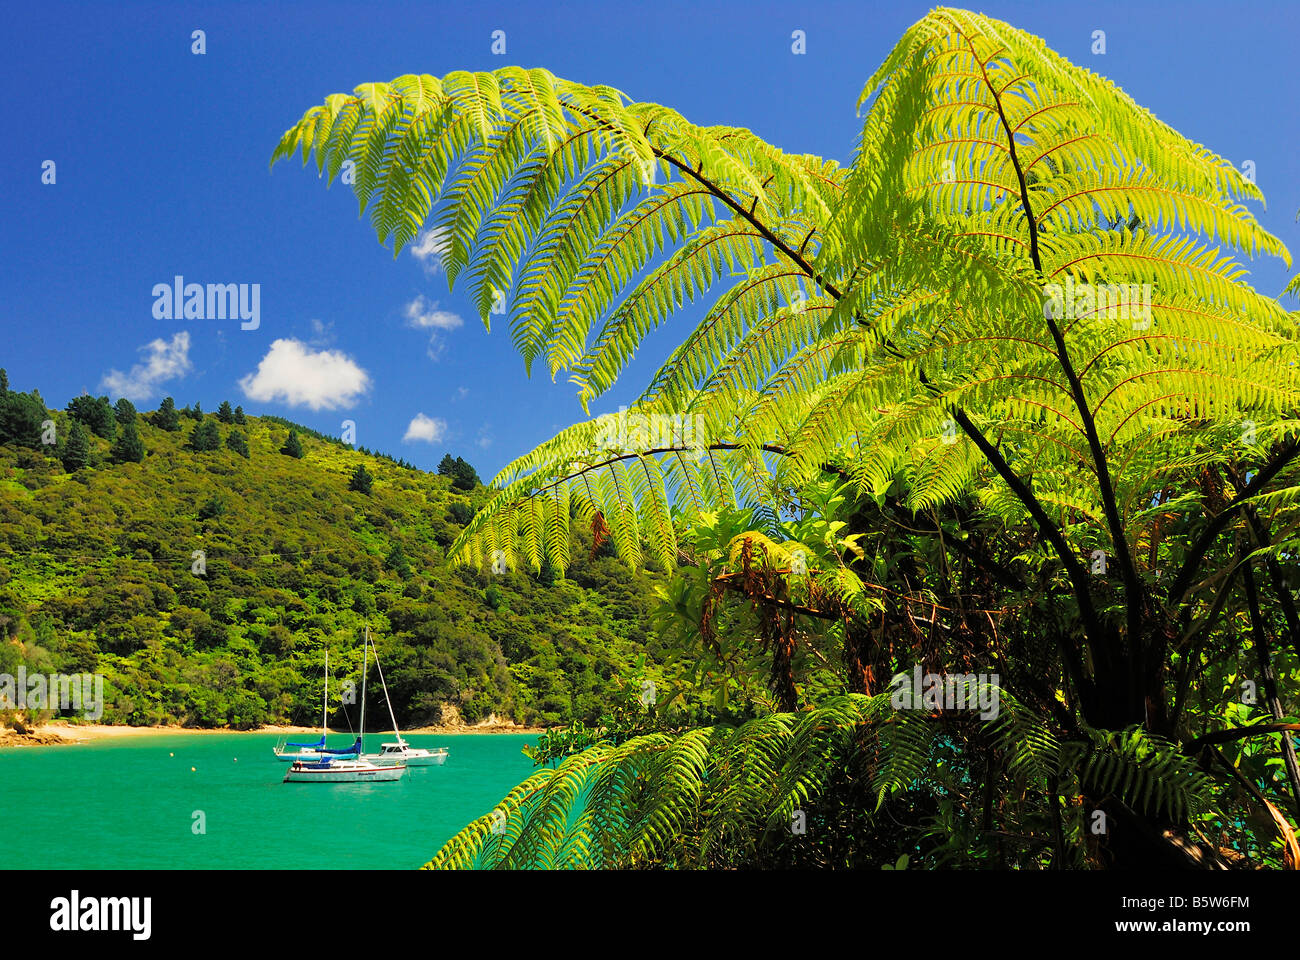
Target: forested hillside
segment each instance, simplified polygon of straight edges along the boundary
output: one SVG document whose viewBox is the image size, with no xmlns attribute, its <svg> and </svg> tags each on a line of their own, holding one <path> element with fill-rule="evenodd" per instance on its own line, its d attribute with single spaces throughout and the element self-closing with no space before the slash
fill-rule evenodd
<svg viewBox="0 0 1300 960">
<path fill-rule="evenodd" d="M 627 676 L 644 651 L 651 676 L 658 651 L 647 618 L 648 574 L 634 574 L 589 541 L 575 544 L 565 579 L 516 571 L 481 574 L 446 563 L 445 550 L 487 495 L 471 465 L 446 456 L 436 475 L 272 417 L 255 417 L 224 403 L 218 412 L 175 408 L 169 397 L 156 411 L 138 411 L 128 402 L 78 396 L 63 410 L 48 410 L 39 393 L 12 392 L 0 371 L 0 637 L 0 672 L 101 672 L 107 680 L 104 722 L 246 727 L 275 722 L 318 723 L 325 649 L 329 649 L 335 704 L 341 683 L 359 677 L 360 630 L 370 623 L 399 722 L 405 727 L 460 719 L 471 724 L 490 716 L 539 725 L 598 718 L 618 676 Z"/>
</svg>

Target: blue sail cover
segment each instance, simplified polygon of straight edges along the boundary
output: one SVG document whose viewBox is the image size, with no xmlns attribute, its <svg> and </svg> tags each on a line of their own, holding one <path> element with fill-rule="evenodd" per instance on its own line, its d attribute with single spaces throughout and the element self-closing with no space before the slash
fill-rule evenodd
<svg viewBox="0 0 1300 960">
<path fill-rule="evenodd" d="M 326 750 L 322 749 L 320 752 L 324 755 L 331 755 L 335 756 L 348 755 L 360 755 L 361 751 L 361 740 L 359 736 L 351 747 L 344 749 Z"/>
<path fill-rule="evenodd" d="M 324 748 L 326 741 L 325 735 L 323 733 L 320 739 L 317 743 L 287 743 L 287 747 L 312 748 Z"/>
</svg>

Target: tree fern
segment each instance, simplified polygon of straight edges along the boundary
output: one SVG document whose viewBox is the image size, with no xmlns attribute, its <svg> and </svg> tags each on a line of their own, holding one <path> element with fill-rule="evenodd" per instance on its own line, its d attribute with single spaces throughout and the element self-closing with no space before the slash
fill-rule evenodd
<svg viewBox="0 0 1300 960">
<path fill-rule="evenodd" d="M 747 509 L 778 517 L 829 474 L 851 485 L 857 523 L 913 525 L 930 539 L 900 560 L 882 535 L 882 575 L 920 556 L 933 584 L 877 583 L 845 557 L 819 556 L 809 580 L 835 601 L 836 641 L 861 677 L 897 658 L 896 639 L 932 645 L 940 632 L 974 632 L 962 604 L 918 623 L 912 609 L 943 590 L 955 553 L 1004 583 L 1038 578 L 1037 608 L 1051 619 L 1061 689 L 1035 689 L 1034 702 L 1080 713 L 1071 730 L 1013 716 L 992 730 L 1013 776 L 1035 780 L 1053 797 L 1063 776 L 1155 816 L 1184 819 L 1205 787 L 1174 753 L 1191 670 L 1225 610 L 1241 610 L 1233 576 L 1203 568 L 1226 531 L 1253 538 L 1256 558 L 1275 558 L 1293 549 L 1300 484 L 1296 314 L 1244 282 L 1244 257 L 1290 255 L 1243 205 L 1263 196 L 1230 162 L 1173 130 L 1108 81 L 1061 58 L 1036 37 L 983 15 L 941 7 L 911 26 L 861 91 L 862 125 L 850 166 L 777 150 L 744 129 L 696 126 L 669 108 L 525 69 L 398 78 L 329 97 L 285 133 L 271 161 L 298 153 L 332 178 L 351 161 L 361 209 L 396 254 L 428 223 L 447 237 L 448 281 L 463 283 L 486 321 L 503 308 L 522 359 L 569 375 L 585 411 L 606 394 L 648 336 L 687 309 L 702 314 L 620 420 L 651 426 L 628 437 L 605 416 L 578 422 L 508 465 L 450 551 L 463 564 L 565 568 L 571 523 L 589 525 L 627 563 L 675 567 L 697 526 Z M 770 825 L 827 774 L 768 752 L 711 776 L 737 736 L 774 751 L 794 720 L 765 720 L 743 735 L 723 726 L 588 757 L 593 767 L 638 764 L 638 780 L 590 780 L 577 763 L 530 788 L 509 815 L 549 825 L 509 841 L 529 863 L 689 863 L 702 849 L 751 834 L 760 808 Z M 872 782 L 877 807 L 908 791 L 922 767 L 929 722 L 910 716 L 876 725 L 887 756 Z M 776 592 L 746 595 L 767 612 L 792 603 L 803 617 L 829 614 L 793 601 L 794 579 Z M 747 814 L 733 824 L 706 812 L 715 784 Z M 717 551 L 691 604 L 728 589 Z M 442 858 L 458 865 L 490 848 L 473 830 Z M 974 528 L 1005 543 L 1002 560 L 960 546 Z M 786 702 L 799 699 L 788 664 L 775 666 Z M 779 559 L 782 540 L 743 538 Z M 1003 604 L 997 615 L 1019 630 L 1025 615 Z M 573 813 L 584 790 L 605 799 Z M 782 784 L 778 794 L 754 793 L 756 782 Z M 799 630 L 781 628 L 783 654 Z M 1270 587 L 1291 600 L 1283 575 Z"/>
</svg>

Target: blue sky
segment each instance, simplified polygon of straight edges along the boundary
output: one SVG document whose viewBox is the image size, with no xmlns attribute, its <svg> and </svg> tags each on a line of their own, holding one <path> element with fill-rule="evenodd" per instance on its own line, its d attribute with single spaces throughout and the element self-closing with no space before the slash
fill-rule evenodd
<svg viewBox="0 0 1300 960">
<path fill-rule="evenodd" d="M 223 399 L 337 434 L 344 419 L 356 421 L 357 442 L 432 469 L 447 450 L 471 461 L 485 477 L 583 414 L 570 384 L 539 374 L 529 381 L 504 327 L 486 333 L 471 304 L 415 256 L 381 248 L 346 185 L 326 190 L 312 168 L 266 163 L 282 131 L 327 94 L 409 73 L 540 65 L 571 80 L 615 85 L 635 99 L 665 103 L 698 123 L 746 126 L 782 148 L 849 161 L 856 130 L 855 102 L 863 84 L 905 28 L 931 6 L 923 3 L 539 3 L 28 4 L 6 8 L 0 71 L 7 94 L 0 210 L 0 294 L 4 306 L 0 358 L 15 389 L 39 388 L 48 404 L 61 406 L 79 392 L 136 393 L 137 405 L 152 409 L 164 394 L 211 411 Z M 1252 160 L 1269 208 L 1256 211 L 1267 228 L 1300 254 L 1300 158 L 1297 154 L 1297 8 L 1291 4 L 983 3 L 975 8 L 1035 33 L 1068 58 L 1108 77 L 1175 128 L 1240 165 Z M 153 289 L 178 275 L 190 282 L 260 284 L 260 325 L 244 331 L 238 321 L 157 319 Z M 595 414 L 630 401 L 682 331 L 672 324 L 653 338 Z M 1251 262 L 1250 283 L 1275 295 L 1289 276 L 1279 260 Z M 506 31 L 506 56 L 491 54 L 493 30 Z M 791 33 L 805 31 L 807 53 L 791 53 Z M 1106 31 L 1106 54 L 1091 53 L 1094 30 Z M 195 29 L 205 31 L 206 53 L 190 53 Z M 55 162 L 55 184 L 41 184 L 46 160 Z"/>
</svg>

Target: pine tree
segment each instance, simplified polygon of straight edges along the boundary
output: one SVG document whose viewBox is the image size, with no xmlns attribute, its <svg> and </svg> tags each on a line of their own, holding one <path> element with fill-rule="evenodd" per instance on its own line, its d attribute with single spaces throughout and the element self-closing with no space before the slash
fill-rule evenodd
<svg viewBox="0 0 1300 960">
<path fill-rule="evenodd" d="M 470 490 L 482 482 L 473 467 L 461 457 L 453 458 L 449 453 L 444 455 L 438 466 L 437 471 L 439 475 L 451 478 L 454 487 L 461 490 Z"/>
<path fill-rule="evenodd" d="M 412 572 L 409 561 L 400 543 L 394 543 L 386 559 L 385 564 L 389 569 L 395 572 L 404 580 L 409 578 Z"/>
<path fill-rule="evenodd" d="M 247 459 L 250 457 L 250 453 L 246 437 L 243 433 L 237 430 L 232 430 L 228 436 L 226 442 L 226 446 L 231 450 Z"/>
<path fill-rule="evenodd" d="M 242 406 L 235 406 L 233 417 L 235 424 L 242 425 L 246 425 L 246 417 Z"/>
<path fill-rule="evenodd" d="M 132 402 L 125 398 L 119 398 L 114 407 L 114 413 L 117 423 L 122 426 L 135 422 L 137 415 L 137 411 Z"/>
<path fill-rule="evenodd" d="M 69 401 L 66 409 L 73 418 L 87 427 L 97 436 L 112 441 L 116 432 L 117 420 L 113 407 L 105 395 L 97 398 L 84 394 Z"/>
<path fill-rule="evenodd" d="M 118 423 L 114 407 L 107 396 L 101 396 L 96 399 L 96 423 L 95 434 L 111 442 L 115 438 Z"/>
<path fill-rule="evenodd" d="M 61 459 L 65 470 L 70 473 L 88 466 L 90 461 L 90 444 L 87 434 L 80 421 L 74 420 L 67 442 L 62 454 Z"/>
<path fill-rule="evenodd" d="M 135 462 L 140 462 L 144 459 L 145 451 L 143 444 L 138 434 L 136 421 L 132 419 L 125 422 L 121 433 L 111 450 L 110 456 L 114 463 Z"/>
<path fill-rule="evenodd" d="M 221 442 L 220 433 L 214 420 L 202 420 L 196 425 L 189 438 L 189 445 L 194 451 L 201 452 L 211 451 L 219 449 Z"/>
<path fill-rule="evenodd" d="M 173 398 L 169 396 L 163 400 L 153 417 L 153 422 L 156 427 L 165 431 L 174 432 L 180 429 L 179 415 L 175 407 Z"/>
<path fill-rule="evenodd" d="M 0 396 L 2 396 L 9 391 L 9 383 L 6 368 L 0 368 Z"/>
<path fill-rule="evenodd" d="M 48 412 L 36 393 L 29 394 L 15 391 L 0 392 L 0 443 L 18 445 L 38 450 L 42 445 L 43 422 L 48 418 Z"/>
<path fill-rule="evenodd" d="M 222 401 L 217 412 L 217 417 L 219 421 L 225 424 L 229 424 L 233 422 L 234 418 L 233 411 L 228 401 Z"/>
<path fill-rule="evenodd" d="M 357 467 L 350 479 L 348 489 L 367 495 L 371 493 L 373 482 L 373 477 L 362 464 Z"/>
<path fill-rule="evenodd" d="M 300 459 L 304 457 L 305 453 L 295 430 L 290 430 L 286 443 L 280 450 L 281 453 L 292 457 Z"/>
<path fill-rule="evenodd" d="M 481 482 L 477 473 L 471 465 L 461 457 L 457 457 L 455 461 L 453 486 L 462 490 L 471 490 Z"/>
</svg>

